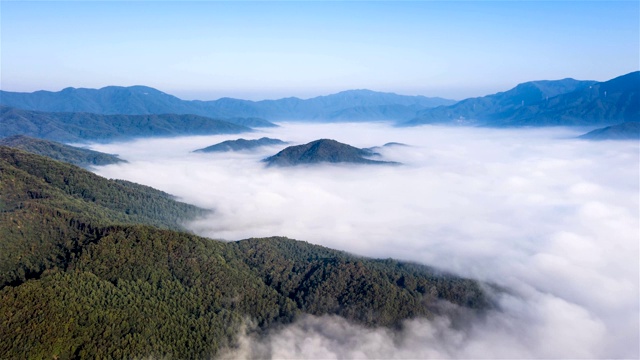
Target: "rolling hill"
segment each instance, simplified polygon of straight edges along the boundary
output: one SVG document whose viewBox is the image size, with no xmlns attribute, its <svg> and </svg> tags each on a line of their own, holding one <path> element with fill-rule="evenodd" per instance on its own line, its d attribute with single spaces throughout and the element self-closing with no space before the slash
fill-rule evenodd
<svg viewBox="0 0 640 360">
<path fill-rule="evenodd" d="M 7 358 L 212 358 L 224 347 L 234 345 L 241 326 L 250 320 L 258 333 L 291 321 L 301 314 L 336 314 L 366 326 L 398 326 L 403 319 L 456 314 L 456 308 L 477 312 L 493 307 L 491 299 L 478 282 L 442 273 L 429 267 L 390 260 L 372 260 L 286 238 L 251 239 L 228 243 L 204 238 L 176 230 L 182 228 L 178 219 L 193 218 L 202 210 L 173 201 L 167 194 L 137 184 L 103 179 L 83 169 L 22 151 L 0 146 L 0 292 L 0 353 Z M 457 306 L 440 306 L 445 301 Z"/>
</svg>

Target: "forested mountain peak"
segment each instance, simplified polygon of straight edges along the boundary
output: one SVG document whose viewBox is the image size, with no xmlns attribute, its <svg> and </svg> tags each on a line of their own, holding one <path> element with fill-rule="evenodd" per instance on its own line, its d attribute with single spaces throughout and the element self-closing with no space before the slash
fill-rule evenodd
<svg viewBox="0 0 640 360">
<path fill-rule="evenodd" d="M 265 159 L 267 166 L 292 166 L 306 164 L 329 163 L 345 163 L 368 164 L 397 164 L 395 163 L 373 160 L 366 158 L 377 154 L 368 149 L 362 149 L 330 139 L 319 139 L 306 144 L 288 147 L 274 155 Z"/>
</svg>

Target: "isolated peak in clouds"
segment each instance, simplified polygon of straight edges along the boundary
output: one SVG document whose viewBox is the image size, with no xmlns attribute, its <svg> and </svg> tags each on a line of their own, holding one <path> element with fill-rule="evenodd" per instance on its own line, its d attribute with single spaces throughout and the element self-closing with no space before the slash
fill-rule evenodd
<svg viewBox="0 0 640 360">
<path fill-rule="evenodd" d="M 292 166 L 305 164 L 332 163 L 375 164 L 398 164 L 390 162 L 372 160 L 366 157 L 380 155 L 369 149 L 362 149 L 330 139 L 320 139 L 302 145 L 292 146 L 286 148 L 276 154 L 265 159 L 267 166 Z"/>
<path fill-rule="evenodd" d="M 252 150 L 261 147 L 268 146 L 272 146 L 285 145 L 288 143 L 279 139 L 274 139 L 266 137 L 261 137 L 263 138 L 257 139 L 249 140 L 242 138 L 235 140 L 228 140 L 199 149 L 193 151 L 196 152 L 220 152 L 235 151 Z"/>
</svg>

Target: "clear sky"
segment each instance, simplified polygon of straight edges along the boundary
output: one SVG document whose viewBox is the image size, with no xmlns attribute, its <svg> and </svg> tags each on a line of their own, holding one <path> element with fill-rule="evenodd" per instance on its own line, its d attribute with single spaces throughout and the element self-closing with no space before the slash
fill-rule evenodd
<svg viewBox="0 0 640 360">
<path fill-rule="evenodd" d="M 413 95 L 439 96 L 458 99 L 506 90 L 521 82 L 543 79 L 578 78 L 604 81 L 640 68 L 640 1 L 507 1 L 439 2 L 435 1 L 261 2 L 80 1 L 50 2 L 1 1 L 1 89 L 11 91 L 59 90 L 68 86 L 97 88 L 109 85 L 147 85 L 182 98 L 209 100 L 227 96 L 256 100 L 295 96 L 305 98 L 351 89 L 367 89 Z"/>
</svg>

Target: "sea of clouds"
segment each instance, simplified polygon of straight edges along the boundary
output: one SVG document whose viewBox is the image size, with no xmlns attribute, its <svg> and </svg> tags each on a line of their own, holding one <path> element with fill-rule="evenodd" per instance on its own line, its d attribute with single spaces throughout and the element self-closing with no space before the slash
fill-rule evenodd
<svg viewBox="0 0 640 360">
<path fill-rule="evenodd" d="M 230 240 L 281 235 L 369 257 L 390 257 L 431 265 L 457 274 L 499 284 L 511 290 L 499 296 L 500 309 L 461 328 L 452 326 L 448 318 L 408 320 L 401 330 L 364 328 L 337 317 L 305 317 L 293 324 L 259 338 L 247 334 L 228 357 L 317 358 L 639 358 L 639 251 L 640 229 L 639 202 L 639 142 L 629 141 L 592 142 L 574 139 L 584 131 L 562 128 L 494 129 L 426 126 L 411 128 L 395 128 L 382 123 L 338 124 L 308 124 L 286 123 L 280 127 L 250 134 L 148 139 L 90 146 L 95 150 L 118 154 L 130 163 L 95 168 L 97 174 L 146 184 L 173 194 L 186 202 L 214 210 L 210 217 L 187 224 L 195 233 L 212 238 Z M 266 147 L 253 152 L 199 153 L 190 152 L 224 140 L 267 136 L 299 144 L 326 137 L 360 147 L 379 146 L 392 141 L 410 145 L 380 148 L 381 159 L 402 162 L 403 166 L 327 165 L 268 169 L 259 161 L 284 147 Z"/>
</svg>

